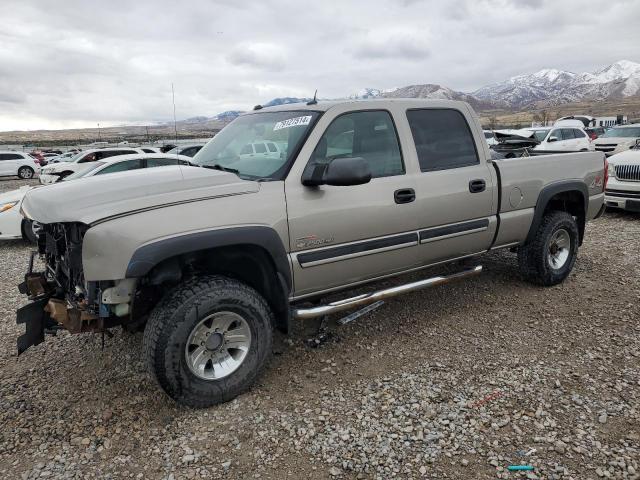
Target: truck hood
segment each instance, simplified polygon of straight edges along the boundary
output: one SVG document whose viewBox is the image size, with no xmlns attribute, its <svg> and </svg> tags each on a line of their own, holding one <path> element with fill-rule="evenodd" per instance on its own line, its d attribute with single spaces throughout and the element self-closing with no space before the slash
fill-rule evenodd
<svg viewBox="0 0 640 480">
<path fill-rule="evenodd" d="M 231 173 L 197 167 L 177 166 L 167 166 L 98 176 L 58 183 L 28 191 L 22 203 L 22 211 L 25 216 L 43 224 L 63 222 L 79 222 L 89 225 L 111 217 L 130 214 L 137 211 L 224 196 L 252 193 L 258 192 L 261 185 L 257 182 L 243 180 Z"/>
<path fill-rule="evenodd" d="M 613 155 L 608 158 L 608 163 L 616 165 L 626 165 L 633 164 L 635 165 L 640 164 L 640 150 L 635 149 L 631 150 L 632 149 Z"/>
<path fill-rule="evenodd" d="M 633 146 L 636 142 L 636 137 L 600 137 L 594 141 L 594 145 L 609 145 L 613 144 L 620 145 L 626 145 Z"/>
</svg>

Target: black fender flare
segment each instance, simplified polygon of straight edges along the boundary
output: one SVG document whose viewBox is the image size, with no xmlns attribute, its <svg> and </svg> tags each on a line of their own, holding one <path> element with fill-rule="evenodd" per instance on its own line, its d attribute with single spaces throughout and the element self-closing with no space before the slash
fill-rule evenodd
<svg viewBox="0 0 640 480">
<path fill-rule="evenodd" d="M 539 226 L 542 221 L 543 215 L 547 206 L 552 198 L 558 194 L 568 192 L 576 192 L 582 193 L 584 205 L 583 204 L 585 217 L 588 210 L 589 194 L 587 186 L 584 182 L 576 180 L 565 180 L 548 185 L 542 189 L 538 197 L 534 211 L 534 216 L 526 239 L 526 243 L 530 242 L 537 231 Z M 584 233 L 584 224 L 579 226 L 581 241 Z"/>
<path fill-rule="evenodd" d="M 245 226 L 217 229 L 185 234 L 156 241 L 145 245 L 137 249 L 130 260 L 126 272 L 126 278 L 136 278 L 144 276 L 163 260 L 183 254 L 219 247 L 238 245 L 252 245 L 262 247 L 273 260 L 277 275 L 282 278 L 288 296 L 292 289 L 292 275 L 286 250 L 280 237 L 273 228 L 265 226 Z"/>
</svg>

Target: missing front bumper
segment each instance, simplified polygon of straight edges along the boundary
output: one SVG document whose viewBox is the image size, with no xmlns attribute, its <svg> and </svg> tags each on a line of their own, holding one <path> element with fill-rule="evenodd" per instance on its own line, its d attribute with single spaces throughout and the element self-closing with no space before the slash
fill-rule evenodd
<svg viewBox="0 0 640 480">
<path fill-rule="evenodd" d="M 44 309 L 49 300 L 49 296 L 45 296 L 17 309 L 16 324 L 25 324 L 26 332 L 17 339 L 17 344 L 18 356 L 30 347 L 44 342 L 45 331 L 56 326 L 57 324 Z"/>
</svg>

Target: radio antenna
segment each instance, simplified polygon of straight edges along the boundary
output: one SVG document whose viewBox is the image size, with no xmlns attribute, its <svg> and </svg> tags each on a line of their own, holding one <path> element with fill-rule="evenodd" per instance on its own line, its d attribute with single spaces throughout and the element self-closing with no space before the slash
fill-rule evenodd
<svg viewBox="0 0 640 480">
<path fill-rule="evenodd" d="M 173 82 L 171 83 L 172 93 L 173 108 L 174 128 L 175 139 L 177 143 L 178 138 L 177 131 L 176 112 L 175 99 L 174 86 Z"/>
<path fill-rule="evenodd" d="M 307 105 L 314 105 L 318 103 L 317 98 L 317 90 L 316 88 L 313 99 L 308 102 L 307 101 Z"/>
</svg>

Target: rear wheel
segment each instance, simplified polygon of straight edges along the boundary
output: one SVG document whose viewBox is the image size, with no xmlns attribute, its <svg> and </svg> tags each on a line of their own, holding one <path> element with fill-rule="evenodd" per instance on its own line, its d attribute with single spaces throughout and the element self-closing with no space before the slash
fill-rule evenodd
<svg viewBox="0 0 640 480">
<path fill-rule="evenodd" d="M 22 179 L 29 179 L 33 178 L 34 175 L 34 171 L 31 167 L 25 166 L 19 168 L 18 173 L 18 177 Z"/>
<path fill-rule="evenodd" d="M 527 280 L 533 283 L 545 286 L 555 285 L 564 281 L 571 271 L 576 260 L 579 241 L 579 234 L 576 221 L 568 212 L 554 211 L 545 215 L 532 240 L 527 244 L 519 248 L 518 255 L 520 270 Z"/>
<path fill-rule="evenodd" d="M 177 288 L 163 299 L 150 316 L 145 329 L 143 342 L 145 354 L 151 372 L 163 390 L 177 402 L 194 407 L 205 407 L 231 400 L 251 386 L 265 367 L 272 350 L 273 331 L 273 314 L 264 298 L 256 291 L 243 283 L 221 276 L 209 276 L 196 279 Z"/>
</svg>

